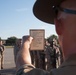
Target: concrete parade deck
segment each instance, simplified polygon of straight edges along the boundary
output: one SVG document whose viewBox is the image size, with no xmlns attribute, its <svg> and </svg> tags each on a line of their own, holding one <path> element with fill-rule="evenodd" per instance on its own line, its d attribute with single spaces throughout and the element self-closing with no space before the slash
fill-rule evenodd
<svg viewBox="0 0 76 75">
<path fill-rule="evenodd" d="M 4 63 L 2 71 L 0 67 L 0 75 L 15 75 L 16 70 L 15 67 L 14 56 L 14 52 L 13 48 L 5 48 L 4 55 Z M 0 60 L 1 62 L 1 58 Z M 1 63 L 0 65 L 1 67 Z"/>
</svg>

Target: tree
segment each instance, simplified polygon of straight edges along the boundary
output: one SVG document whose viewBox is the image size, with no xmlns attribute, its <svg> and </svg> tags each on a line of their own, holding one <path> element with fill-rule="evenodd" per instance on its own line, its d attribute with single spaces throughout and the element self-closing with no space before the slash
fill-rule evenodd
<svg viewBox="0 0 76 75">
<path fill-rule="evenodd" d="M 1 36 L 0 39 L 1 41 Z"/>
<path fill-rule="evenodd" d="M 53 46 L 53 39 L 56 38 L 54 39 L 58 40 L 57 36 L 53 34 L 54 35 L 49 36 L 47 39 L 51 46 L 52 48 Z"/>
<path fill-rule="evenodd" d="M 9 37 L 6 41 L 6 45 L 14 45 L 17 39 L 14 35 L 13 37 Z"/>
<path fill-rule="evenodd" d="M 53 41 L 54 37 L 56 39 L 58 39 L 56 35 L 52 34 L 54 35 L 52 35 L 47 38 L 48 42 L 49 42 Z"/>
</svg>

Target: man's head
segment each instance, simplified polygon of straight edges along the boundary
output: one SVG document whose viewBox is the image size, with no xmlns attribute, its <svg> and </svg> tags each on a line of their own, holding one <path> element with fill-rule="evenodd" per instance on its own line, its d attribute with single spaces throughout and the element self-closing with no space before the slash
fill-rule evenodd
<svg viewBox="0 0 76 75">
<path fill-rule="evenodd" d="M 19 46 L 21 46 L 22 42 L 22 40 L 21 39 L 17 39 L 16 41 L 16 45 Z"/>
<path fill-rule="evenodd" d="M 37 18 L 45 22 L 53 24 L 54 23 L 55 23 L 56 31 L 59 36 L 62 46 L 62 48 L 64 51 L 65 56 L 67 56 L 73 53 L 76 53 L 76 0 L 46 0 L 47 3 L 43 3 L 46 1 L 42 0 L 41 1 L 43 2 L 41 4 L 43 5 L 44 4 L 48 4 L 50 5 L 45 5 L 43 6 L 48 7 L 46 8 L 42 7 L 41 8 L 43 8 L 44 11 L 46 9 L 49 8 L 49 6 L 51 6 L 49 10 L 50 11 L 45 11 L 46 12 L 43 11 L 42 13 L 41 9 L 39 9 L 39 5 L 38 5 L 37 5 L 37 8 L 35 4 L 34 7 L 34 13 Z M 51 12 L 50 13 L 44 15 L 44 16 L 45 17 L 39 17 L 42 15 L 39 15 L 47 12 Z M 37 3 L 39 4 L 40 1 L 41 0 L 36 0 L 39 2 Z M 47 18 L 45 15 L 49 16 Z M 39 11 L 38 13 L 36 12 Z"/>
<path fill-rule="evenodd" d="M 3 44 L 1 39 L 0 41 L 0 45 L 2 45 Z"/>
<path fill-rule="evenodd" d="M 61 41 L 63 50 L 64 50 L 64 54 L 67 56 L 71 55 L 72 53 L 76 53 L 76 14 L 67 12 L 59 11 L 56 18 L 54 18 L 54 21 L 56 29 L 57 34 L 58 34 Z M 62 2 L 60 6 L 60 7 L 68 9 L 70 12 L 71 10 L 76 12 L 75 9 L 76 11 L 76 0 L 67 0 L 63 2 Z"/>
</svg>

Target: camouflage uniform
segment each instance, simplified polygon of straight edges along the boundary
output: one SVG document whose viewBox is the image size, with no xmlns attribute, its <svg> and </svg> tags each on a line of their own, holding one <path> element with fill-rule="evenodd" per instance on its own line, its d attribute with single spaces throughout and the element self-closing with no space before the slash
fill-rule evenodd
<svg viewBox="0 0 76 75">
<path fill-rule="evenodd" d="M 45 70 L 45 58 L 44 51 L 41 51 L 37 50 L 35 51 L 30 51 L 32 62 L 33 65 L 37 67 L 35 68 L 40 68 Z"/>
<path fill-rule="evenodd" d="M 55 55 L 53 48 L 47 45 L 45 47 L 45 60 L 46 66 L 46 70 L 49 71 L 54 68 L 55 68 L 54 65 L 54 61 L 55 57 L 54 59 Z"/>
<path fill-rule="evenodd" d="M 3 58 L 4 50 L 4 46 L 2 45 L 0 45 L 0 54 L 1 58 L 0 56 L 1 60 L 1 69 L 3 69 Z"/>
<path fill-rule="evenodd" d="M 64 62 L 58 69 L 54 69 L 49 72 L 43 70 L 38 68 L 36 68 L 31 64 L 25 64 L 19 68 L 16 74 L 17 75 L 76 75 L 76 54 L 74 55 L 72 55 L 66 60 Z"/>
<path fill-rule="evenodd" d="M 21 41 L 22 43 L 21 39 L 17 39 L 15 44 L 14 47 L 14 60 L 16 64 L 16 58 L 21 46 Z"/>
<path fill-rule="evenodd" d="M 14 60 L 16 64 L 16 60 L 17 54 L 19 52 L 20 48 L 20 47 L 15 45 L 14 48 Z"/>
</svg>

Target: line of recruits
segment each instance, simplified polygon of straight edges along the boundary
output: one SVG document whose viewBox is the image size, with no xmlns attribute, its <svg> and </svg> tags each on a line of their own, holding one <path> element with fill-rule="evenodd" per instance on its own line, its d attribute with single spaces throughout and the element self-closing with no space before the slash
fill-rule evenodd
<svg viewBox="0 0 76 75">
<path fill-rule="evenodd" d="M 60 46 L 59 45 L 57 42 L 58 41 L 54 38 L 51 42 L 51 44 L 47 42 L 49 41 L 45 40 L 45 49 L 41 51 L 42 50 L 31 51 L 30 54 L 31 52 L 32 64 L 34 65 L 38 68 L 44 69 L 45 70 L 50 71 L 50 69 L 56 68 L 60 67 L 59 66 L 63 61 L 63 57 Z"/>
<path fill-rule="evenodd" d="M 40 68 L 44 70 L 50 71 L 50 69 L 57 68 L 58 68 L 58 67 L 63 61 L 63 56 L 59 45 L 56 39 L 55 38 L 50 42 L 52 43 L 48 43 L 47 39 L 46 41 L 45 39 L 45 49 L 43 50 L 33 50 L 31 51 L 30 49 L 31 58 L 33 66 L 34 65 L 38 68 Z M 20 48 L 21 43 L 21 39 L 17 39 L 16 43 L 14 47 L 14 51 L 15 61 L 16 64 L 16 57 L 18 52 Z"/>
</svg>

